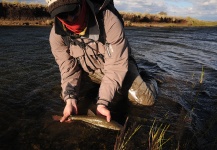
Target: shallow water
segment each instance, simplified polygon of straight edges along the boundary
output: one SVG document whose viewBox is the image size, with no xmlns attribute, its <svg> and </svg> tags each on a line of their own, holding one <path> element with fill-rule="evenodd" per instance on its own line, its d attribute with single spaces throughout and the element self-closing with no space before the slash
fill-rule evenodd
<svg viewBox="0 0 217 150">
<path fill-rule="evenodd" d="M 215 136 L 217 132 L 217 117 L 216 113 L 217 107 L 217 34 L 217 28 L 127 28 L 126 33 L 131 45 L 137 62 L 141 70 L 146 70 L 159 80 L 160 93 L 155 106 L 149 107 L 129 106 L 128 114 L 133 119 L 129 119 L 129 126 L 133 122 L 137 122 L 143 125 L 142 127 L 129 143 L 129 147 L 135 149 L 147 149 L 148 133 L 155 119 L 158 123 L 171 124 L 165 136 L 172 138 L 166 145 L 166 149 L 174 149 L 178 147 L 181 149 L 217 149 L 217 140 Z M 49 37 L 50 27 L 0 27 L 0 67 L 1 71 L 0 76 L 0 93 L 1 97 L 0 110 L 0 143 L 0 149 L 105 149 L 113 149 L 118 132 L 101 129 L 79 122 L 75 122 L 72 124 L 66 124 L 53 121 L 51 115 L 61 115 L 64 104 L 59 98 L 60 86 L 60 79 L 58 67 L 51 53 L 48 40 Z M 90 85 L 86 90 L 87 94 L 81 98 L 95 99 L 97 91 L 96 85 Z M 199 83 L 203 67 L 204 75 L 202 83 Z"/>
</svg>

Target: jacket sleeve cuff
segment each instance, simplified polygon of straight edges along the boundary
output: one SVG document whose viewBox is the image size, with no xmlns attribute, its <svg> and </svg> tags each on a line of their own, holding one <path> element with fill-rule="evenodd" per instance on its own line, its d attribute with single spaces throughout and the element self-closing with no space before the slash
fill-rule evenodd
<svg viewBox="0 0 217 150">
<path fill-rule="evenodd" d="M 107 106 L 109 105 L 110 101 L 103 99 L 101 99 L 99 98 L 96 104 L 98 105 L 102 105 Z"/>
<path fill-rule="evenodd" d="M 63 100 L 64 100 L 65 103 L 68 99 L 73 99 L 78 100 L 77 96 L 69 94 L 70 95 L 65 96 Z"/>
</svg>

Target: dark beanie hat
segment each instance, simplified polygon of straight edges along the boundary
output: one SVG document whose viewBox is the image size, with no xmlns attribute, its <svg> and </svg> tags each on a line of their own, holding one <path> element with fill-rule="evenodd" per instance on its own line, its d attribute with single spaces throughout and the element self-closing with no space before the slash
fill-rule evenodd
<svg viewBox="0 0 217 150">
<path fill-rule="evenodd" d="M 77 5 L 81 3 L 81 0 L 46 0 L 46 1 L 48 5 L 48 11 L 50 14 L 52 18 L 56 16 L 57 14 L 65 12 L 73 11 L 76 7 Z"/>
</svg>

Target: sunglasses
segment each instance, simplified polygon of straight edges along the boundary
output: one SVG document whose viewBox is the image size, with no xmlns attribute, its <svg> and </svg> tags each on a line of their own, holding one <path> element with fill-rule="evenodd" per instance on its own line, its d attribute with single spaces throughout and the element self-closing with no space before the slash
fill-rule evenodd
<svg viewBox="0 0 217 150">
<path fill-rule="evenodd" d="M 80 13 L 80 5 L 77 5 L 75 9 L 73 11 L 65 12 L 58 14 L 57 17 L 59 17 L 61 19 L 65 20 L 69 17 L 68 16 L 74 17 L 72 18 L 76 18 Z"/>
</svg>

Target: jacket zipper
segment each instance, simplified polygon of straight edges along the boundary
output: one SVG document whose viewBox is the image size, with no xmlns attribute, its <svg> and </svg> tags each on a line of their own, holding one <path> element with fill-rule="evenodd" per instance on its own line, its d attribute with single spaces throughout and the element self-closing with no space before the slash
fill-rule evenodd
<svg viewBox="0 0 217 150">
<path fill-rule="evenodd" d="M 109 43 L 106 42 L 105 44 L 106 50 L 108 54 L 109 57 L 111 57 L 111 51 L 110 53 Z"/>
</svg>

